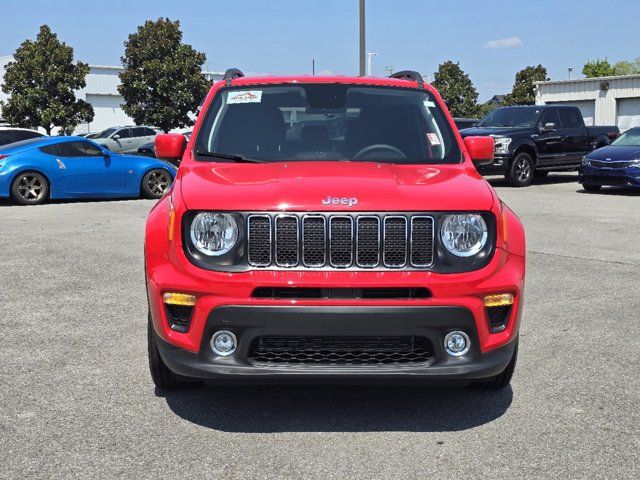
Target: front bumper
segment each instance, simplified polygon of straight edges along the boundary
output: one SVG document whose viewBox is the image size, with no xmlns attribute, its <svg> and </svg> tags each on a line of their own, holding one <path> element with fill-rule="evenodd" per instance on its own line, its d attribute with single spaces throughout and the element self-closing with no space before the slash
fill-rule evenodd
<svg viewBox="0 0 640 480">
<path fill-rule="evenodd" d="M 509 163 L 511 158 L 511 154 L 495 154 L 492 162 L 488 164 L 482 165 L 477 165 L 476 167 L 478 171 L 481 175 L 495 175 L 504 174 L 508 171 Z"/>
<path fill-rule="evenodd" d="M 579 178 L 578 182 L 581 184 L 591 184 L 609 186 L 632 187 L 640 187 L 640 168 L 636 167 L 620 168 L 598 168 L 583 164 L 579 170 Z"/>
<path fill-rule="evenodd" d="M 162 359 L 172 371 L 182 376 L 219 381 L 261 382 L 296 381 L 358 380 L 405 381 L 469 381 L 494 376 L 503 371 L 512 357 L 516 342 L 512 341 L 489 353 L 482 354 L 474 314 L 466 308 L 433 306 L 403 307 L 370 306 L 364 307 L 337 306 L 222 306 L 212 310 L 207 319 L 201 343 L 197 352 L 189 352 L 156 338 Z M 432 346 L 431 360 L 423 364 L 339 365 L 317 365 L 309 364 L 263 365 L 252 360 L 250 348 L 256 338 L 266 336 L 356 336 L 364 334 L 383 337 L 387 336 L 408 335 L 427 338 Z M 471 341 L 471 350 L 462 357 L 452 357 L 445 352 L 442 340 L 447 333 L 456 330 L 466 331 Z M 220 357 L 212 352 L 209 343 L 214 333 L 219 330 L 232 331 L 238 339 L 237 349 L 232 356 Z"/>
</svg>

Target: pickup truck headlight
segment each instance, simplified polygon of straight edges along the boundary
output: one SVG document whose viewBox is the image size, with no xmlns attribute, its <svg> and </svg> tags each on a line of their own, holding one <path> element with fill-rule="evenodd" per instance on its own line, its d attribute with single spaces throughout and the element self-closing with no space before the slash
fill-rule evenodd
<svg viewBox="0 0 640 480">
<path fill-rule="evenodd" d="M 197 214 L 193 219 L 190 229 L 190 236 L 194 247 L 201 253 L 209 257 L 220 256 L 229 252 L 235 245 L 238 239 L 238 226 L 233 216 L 225 213 L 205 212 Z"/>
<path fill-rule="evenodd" d="M 509 154 L 509 146 L 512 140 L 511 138 L 507 137 L 500 136 L 496 136 L 492 135 L 494 139 L 495 144 L 495 148 L 494 152 L 497 154 Z"/>
<path fill-rule="evenodd" d="M 442 243 L 447 250 L 454 255 L 460 257 L 470 257 L 480 252 L 486 244 L 488 237 L 488 230 L 486 222 L 480 214 L 455 214 L 446 216 L 442 224 L 440 232 Z"/>
</svg>

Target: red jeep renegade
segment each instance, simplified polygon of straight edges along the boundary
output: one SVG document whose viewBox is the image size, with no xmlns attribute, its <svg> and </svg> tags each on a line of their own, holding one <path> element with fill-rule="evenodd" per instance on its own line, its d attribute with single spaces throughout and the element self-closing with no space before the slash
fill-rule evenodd
<svg viewBox="0 0 640 480">
<path fill-rule="evenodd" d="M 157 157 L 182 161 L 172 191 L 153 208 L 146 223 L 145 257 L 149 309 L 148 340 L 151 375 L 158 388 L 175 388 L 191 381 L 298 381 L 463 382 L 498 388 L 508 385 L 516 362 L 525 273 L 525 240 L 522 224 L 477 172 L 473 162 L 491 162 L 495 145 L 490 137 L 461 138 L 440 95 L 415 72 L 400 72 L 389 78 L 357 77 L 278 77 L 248 78 L 233 68 L 210 90 L 188 143 L 181 134 L 156 136 Z"/>
</svg>

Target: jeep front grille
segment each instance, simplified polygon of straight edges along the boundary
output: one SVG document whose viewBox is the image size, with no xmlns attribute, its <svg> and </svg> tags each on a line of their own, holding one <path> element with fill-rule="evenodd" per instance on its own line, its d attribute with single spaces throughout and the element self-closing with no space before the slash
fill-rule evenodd
<svg viewBox="0 0 640 480">
<path fill-rule="evenodd" d="M 248 262 L 252 267 L 267 268 L 334 269 L 357 268 L 367 269 L 376 268 L 392 269 L 409 268 L 427 268 L 433 264 L 434 248 L 434 220 L 431 216 L 420 214 L 329 214 L 322 213 L 302 214 L 275 214 L 249 214 L 247 220 L 247 242 Z"/>
</svg>

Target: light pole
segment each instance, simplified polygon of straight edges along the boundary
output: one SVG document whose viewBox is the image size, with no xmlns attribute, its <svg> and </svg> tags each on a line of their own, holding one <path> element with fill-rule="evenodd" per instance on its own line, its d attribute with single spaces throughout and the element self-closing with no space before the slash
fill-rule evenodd
<svg viewBox="0 0 640 480">
<path fill-rule="evenodd" d="M 389 77 L 390 76 L 392 75 L 394 71 L 394 67 L 392 66 L 385 66 L 384 68 L 387 72 Z"/>
<path fill-rule="evenodd" d="M 573 68 L 574 67 L 570 66 L 568 68 L 568 80 L 571 80 L 571 74 L 573 70 Z"/>
<path fill-rule="evenodd" d="M 372 57 L 378 55 L 378 53 L 372 52 L 368 52 L 366 53 L 367 57 L 367 76 L 371 76 L 372 74 Z"/>
<path fill-rule="evenodd" d="M 359 76 L 365 76 L 365 56 L 366 51 L 365 40 L 365 0 L 359 0 Z"/>
</svg>

